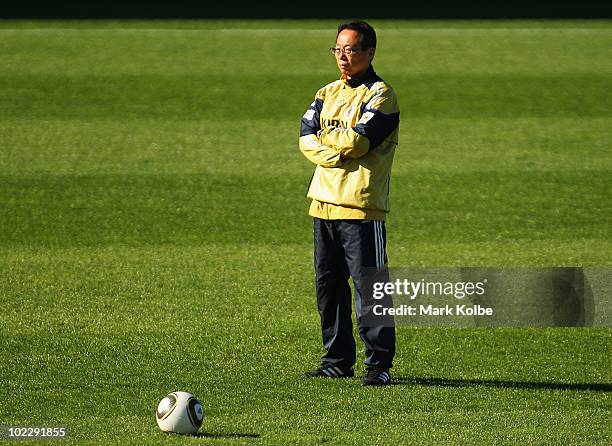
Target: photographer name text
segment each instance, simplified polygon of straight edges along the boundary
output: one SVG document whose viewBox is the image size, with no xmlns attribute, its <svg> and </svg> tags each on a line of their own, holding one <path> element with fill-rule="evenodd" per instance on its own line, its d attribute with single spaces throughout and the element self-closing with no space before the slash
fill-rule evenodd
<svg viewBox="0 0 612 446">
<path fill-rule="evenodd" d="M 404 304 L 397 307 L 392 307 L 388 308 L 381 305 L 374 305 L 373 310 L 374 316 L 492 316 L 494 312 L 493 308 L 479 305 L 470 305 L 462 304 L 438 306 L 428 305 L 406 305 Z"/>
</svg>

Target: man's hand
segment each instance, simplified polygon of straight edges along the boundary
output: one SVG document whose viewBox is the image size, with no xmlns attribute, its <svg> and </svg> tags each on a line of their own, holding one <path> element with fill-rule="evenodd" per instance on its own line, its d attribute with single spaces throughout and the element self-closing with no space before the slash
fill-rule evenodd
<svg viewBox="0 0 612 446">
<path fill-rule="evenodd" d="M 318 131 L 316 136 L 322 145 L 329 146 L 338 152 L 341 157 L 341 161 L 348 159 L 356 159 L 361 157 L 368 153 L 370 144 L 367 138 L 359 134 L 352 129 L 347 129 L 339 127 L 328 127 Z"/>
<path fill-rule="evenodd" d="M 324 128 L 326 129 L 321 129 L 317 131 L 317 135 L 316 133 L 317 138 L 320 138 L 324 131 L 325 132 L 327 133 L 332 131 L 336 128 L 332 126 L 329 127 Z"/>
<path fill-rule="evenodd" d="M 328 168 L 338 167 L 342 164 L 342 160 L 338 151 L 334 148 L 322 144 L 321 139 L 326 133 L 330 131 L 330 128 L 322 130 L 318 130 L 316 134 L 312 133 L 308 135 L 301 136 L 299 140 L 299 147 L 303 154 L 312 162 L 320 166 Z"/>
</svg>

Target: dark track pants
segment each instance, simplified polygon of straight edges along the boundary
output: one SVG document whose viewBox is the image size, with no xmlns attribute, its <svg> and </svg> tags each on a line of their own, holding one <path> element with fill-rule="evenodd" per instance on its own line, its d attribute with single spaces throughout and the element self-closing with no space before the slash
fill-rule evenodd
<svg viewBox="0 0 612 446">
<path fill-rule="evenodd" d="M 377 365 L 383 367 L 391 367 L 395 351 L 395 330 L 393 326 L 365 326 L 364 320 L 365 295 L 364 282 L 365 268 L 386 268 L 386 234 L 384 222 L 371 220 L 325 220 L 314 218 L 314 254 L 317 300 L 321 321 L 323 342 L 326 352 L 321 361 L 344 366 L 354 366 L 356 359 L 356 347 L 352 329 L 351 291 L 349 276 L 353 279 L 355 290 L 355 306 L 359 335 L 365 345 L 366 365 Z"/>
</svg>

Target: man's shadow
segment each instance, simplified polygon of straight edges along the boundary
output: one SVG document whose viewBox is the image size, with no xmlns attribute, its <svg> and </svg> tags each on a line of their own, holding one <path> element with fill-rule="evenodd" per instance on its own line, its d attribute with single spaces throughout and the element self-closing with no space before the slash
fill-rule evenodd
<svg viewBox="0 0 612 446">
<path fill-rule="evenodd" d="M 256 438 L 260 437 L 260 434 L 246 433 L 212 433 L 200 432 L 194 435 L 194 436 L 198 437 L 211 438 L 238 439 L 243 438 Z"/>
<path fill-rule="evenodd" d="M 531 389 L 540 390 L 544 389 L 551 390 L 570 390 L 585 391 L 612 392 L 612 384 L 608 383 L 566 383 L 544 382 L 518 381 L 494 380 L 458 379 L 427 377 L 393 377 L 393 385 L 415 385 L 439 387 L 487 387 L 508 388 Z"/>
</svg>

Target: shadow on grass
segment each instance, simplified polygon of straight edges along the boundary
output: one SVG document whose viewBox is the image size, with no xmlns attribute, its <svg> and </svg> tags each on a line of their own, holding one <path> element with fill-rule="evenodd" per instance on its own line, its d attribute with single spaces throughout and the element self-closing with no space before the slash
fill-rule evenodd
<svg viewBox="0 0 612 446">
<path fill-rule="evenodd" d="M 612 392 L 612 384 L 600 383 L 565 383 L 543 382 L 510 381 L 492 380 L 460 379 L 432 378 L 405 377 L 393 377 L 393 385 L 415 385 L 430 386 L 453 387 L 489 387 L 512 388 L 535 389 L 568 390 L 574 390 L 606 392 Z"/>
<path fill-rule="evenodd" d="M 227 439 L 250 438 L 256 438 L 260 437 L 260 434 L 246 433 L 212 433 L 200 432 L 193 436 L 204 438 L 212 438 Z"/>
</svg>

